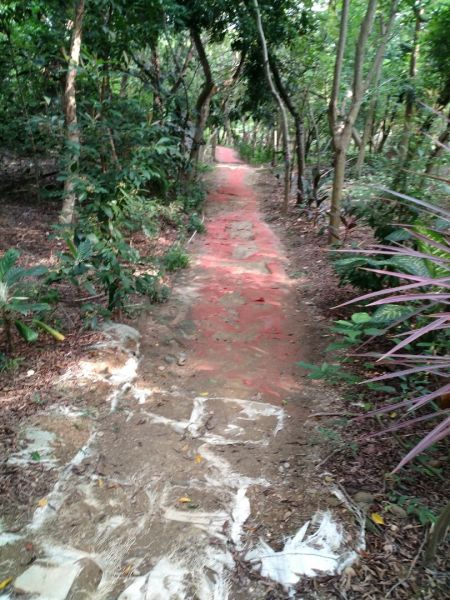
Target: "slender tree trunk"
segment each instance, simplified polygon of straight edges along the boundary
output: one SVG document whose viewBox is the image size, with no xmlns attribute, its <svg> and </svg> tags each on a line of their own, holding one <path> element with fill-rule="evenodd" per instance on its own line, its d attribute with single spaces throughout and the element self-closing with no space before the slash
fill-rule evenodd
<svg viewBox="0 0 450 600">
<path fill-rule="evenodd" d="M 395 120 L 398 108 L 397 103 L 396 103 L 393 108 L 389 115 L 385 114 L 381 128 L 381 138 L 376 148 L 376 153 L 380 155 L 383 151 L 387 140 L 391 132 L 393 124 Z"/>
<path fill-rule="evenodd" d="M 333 242 L 339 240 L 339 229 L 341 222 L 340 209 L 342 196 L 342 192 L 345 178 L 346 156 L 346 149 L 342 148 L 343 149 L 336 149 L 334 156 L 334 174 L 332 188 L 332 199 L 330 211 L 330 236 Z"/>
<path fill-rule="evenodd" d="M 214 128 L 214 131 L 211 137 L 211 156 L 212 162 L 216 162 L 216 150 L 218 139 L 218 130 Z"/>
<path fill-rule="evenodd" d="M 272 94 L 280 110 L 281 121 L 283 132 L 283 146 L 285 171 L 284 178 L 284 191 L 283 212 L 287 213 L 289 204 L 291 163 L 289 133 L 288 120 L 285 106 L 272 79 L 272 75 L 269 62 L 268 50 L 258 3 L 258 0 L 253 0 L 253 5 L 255 12 L 256 20 L 263 56 L 264 67 L 267 80 Z"/>
<path fill-rule="evenodd" d="M 199 160 L 200 148 L 203 143 L 203 135 L 206 123 L 208 118 L 211 99 L 216 91 L 216 87 L 213 81 L 212 74 L 207 56 L 198 30 L 191 29 L 191 36 L 197 52 L 198 57 L 204 73 L 205 81 L 196 104 L 196 121 L 191 150 L 190 155 L 190 161 L 196 166 Z"/>
<path fill-rule="evenodd" d="M 84 13 L 84 0 L 77 0 L 75 7 L 75 14 L 72 32 L 70 48 L 69 64 L 67 73 L 64 100 L 64 104 L 66 135 L 68 150 L 70 156 L 66 179 L 64 183 L 64 191 L 63 204 L 60 216 L 61 223 L 68 224 L 72 224 L 74 219 L 76 201 L 75 180 L 75 174 L 78 163 L 80 151 L 80 138 L 77 117 L 76 94 L 76 89 L 75 85 L 81 46 L 82 28 Z"/>
<path fill-rule="evenodd" d="M 122 98 L 126 98 L 127 94 L 127 89 L 129 77 L 129 73 L 124 73 L 121 78 L 120 88 L 119 97 Z"/>
<path fill-rule="evenodd" d="M 161 90 L 161 82 L 160 61 L 158 51 L 158 41 L 153 41 L 151 45 L 151 53 L 152 75 L 153 99 L 152 116 L 152 120 L 159 120 L 163 114 L 163 104 Z"/>
<path fill-rule="evenodd" d="M 291 100 L 283 83 L 276 63 L 274 57 L 269 57 L 269 62 L 272 73 L 274 82 L 282 100 L 286 106 L 294 120 L 295 130 L 295 150 L 297 157 L 297 189 L 296 193 L 297 199 L 297 204 L 301 204 L 304 199 L 304 189 L 303 182 L 305 175 L 305 150 L 304 127 L 303 119 Z"/>
<path fill-rule="evenodd" d="M 253 128 L 251 142 L 251 146 L 254 153 L 255 150 L 257 145 L 257 141 L 259 124 L 258 122 L 254 122 L 253 124 Z"/>
<path fill-rule="evenodd" d="M 380 41 L 372 65 L 369 69 L 366 78 L 363 77 L 365 59 L 368 40 L 373 26 L 377 4 L 377 0 L 368 0 L 365 14 L 361 22 L 355 53 L 351 104 L 343 121 L 339 119 L 337 110 L 344 53 L 346 44 L 349 15 L 349 0 L 343 0 L 338 47 L 335 65 L 333 85 L 328 114 L 335 155 L 334 163 L 335 167 L 331 201 L 329 239 L 330 243 L 339 242 L 340 210 L 345 172 L 346 155 L 354 130 L 354 126 L 366 91 L 375 78 L 377 66 L 383 59 L 386 43 L 395 18 L 399 0 L 395 0 L 391 3 L 389 19 L 385 34 Z"/>
<path fill-rule="evenodd" d="M 411 51 L 409 65 L 409 82 L 411 89 L 405 93 L 405 102 L 404 125 L 399 148 L 399 168 L 393 182 L 393 187 L 403 187 L 406 182 L 406 175 L 403 170 L 406 166 L 411 147 L 413 123 L 415 112 L 415 99 L 413 89 L 415 83 L 417 72 L 418 46 L 418 41 L 422 23 L 422 8 L 418 6 L 414 8 L 415 16 L 415 25 Z"/>
<path fill-rule="evenodd" d="M 434 148 L 431 152 L 427 160 L 425 169 L 425 173 L 429 175 L 433 172 L 434 167 L 436 161 L 443 152 L 445 147 L 450 138 L 450 111 L 447 118 L 447 124 L 445 130 L 440 134 L 437 142 Z"/>
<path fill-rule="evenodd" d="M 362 167 L 364 163 L 367 145 L 371 136 L 372 132 L 378 98 L 378 88 L 381 77 L 382 71 L 384 52 L 380 59 L 374 66 L 374 85 L 373 83 L 374 90 L 369 104 L 365 121 L 364 129 L 359 148 L 358 156 L 355 168 L 356 177 L 359 178 L 361 175 Z M 383 22 L 381 22 L 381 37 L 384 41 L 384 45 L 386 45 L 387 41 L 386 31 Z"/>
</svg>

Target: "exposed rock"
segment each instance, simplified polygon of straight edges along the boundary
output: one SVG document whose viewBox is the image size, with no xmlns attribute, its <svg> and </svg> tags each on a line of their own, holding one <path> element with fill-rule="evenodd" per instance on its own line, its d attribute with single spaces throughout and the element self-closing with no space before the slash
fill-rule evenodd
<svg viewBox="0 0 450 600">
<path fill-rule="evenodd" d="M 407 517 L 408 516 L 406 510 L 404 509 L 400 506 L 395 504 L 391 504 L 389 507 L 389 512 L 393 514 L 395 516 L 402 519 Z"/>
<path fill-rule="evenodd" d="M 100 346 L 107 347 L 118 346 L 129 352 L 137 353 L 137 352 L 141 336 L 140 332 L 136 329 L 128 325 L 119 323 L 109 322 L 102 325 L 102 330 L 108 339 L 107 344 L 100 344 Z"/>
<path fill-rule="evenodd" d="M 177 362 L 178 366 L 184 366 L 186 363 L 187 358 L 185 353 L 180 353 L 178 356 Z"/>
<path fill-rule="evenodd" d="M 353 499 L 356 503 L 360 503 L 367 504 L 369 505 L 373 503 L 374 499 L 374 494 L 364 491 L 359 491 L 353 495 Z"/>
</svg>

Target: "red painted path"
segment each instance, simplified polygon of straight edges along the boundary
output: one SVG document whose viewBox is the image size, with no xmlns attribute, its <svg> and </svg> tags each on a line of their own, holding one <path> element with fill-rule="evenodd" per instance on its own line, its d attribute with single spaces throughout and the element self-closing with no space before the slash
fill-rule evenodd
<svg viewBox="0 0 450 600">
<path fill-rule="evenodd" d="M 239 160 L 233 150 L 220 147 L 217 150 L 216 189 L 209 194 L 207 205 L 207 234 L 203 237 L 197 250 L 198 259 L 194 272 L 199 294 L 192 311 L 192 317 L 196 324 L 197 336 L 191 347 L 191 354 L 198 377 L 207 376 L 212 383 L 219 383 L 226 394 L 237 393 L 249 397 L 259 394 L 266 400 L 281 401 L 297 388 L 294 363 L 302 358 L 297 340 L 299 336 L 293 286 L 286 274 L 286 258 L 278 238 L 264 221 L 252 183 L 254 170 Z"/>
</svg>

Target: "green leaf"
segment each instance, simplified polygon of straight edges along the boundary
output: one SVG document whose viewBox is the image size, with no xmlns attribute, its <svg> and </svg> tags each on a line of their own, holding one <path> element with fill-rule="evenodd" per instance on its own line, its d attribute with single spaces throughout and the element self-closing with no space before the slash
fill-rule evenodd
<svg viewBox="0 0 450 600">
<path fill-rule="evenodd" d="M 15 325 L 19 333 L 23 339 L 29 343 L 35 342 L 39 336 L 38 332 L 32 329 L 20 320 L 16 320 Z"/>
<path fill-rule="evenodd" d="M 367 323 L 367 322 L 371 321 L 371 316 L 369 313 L 365 312 L 360 312 L 356 313 L 352 313 L 351 319 L 354 323 L 359 324 Z"/>
<path fill-rule="evenodd" d="M 31 453 L 31 457 L 33 461 L 38 462 L 41 460 L 41 456 L 39 452 L 38 451 L 34 451 Z"/>
<path fill-rule="evenodd" d="M 65 337 L 65 336 L 55 329 L 51 327 L 45 323 L 39 320 L 35 319 L 33 323 L 42 329 L 53 337 L 58 341 L 64 341 Z"/>
<path fill-rule="evenodd" d="M 426 260 L 418 257 L 410 256 L 396 256 L 388 261 L 400 270 L 409 274 L 425 277 L 430 277 L 431 275 L 429 268 L 428 268 Z"/>
<path fill-rule="evenodd" d="M 377 336 L 382 335 L 385 333 L 385 329 L 370 327 L 366 329 L 365 328 L 364 333 L 370 336 Z"/>
<path fill-rule="evenodd" d="M 0 259 L 0 281 L 5 281 L 7 273 L 12 269 L 18 259 L 20 255 L 19 251 L 15 249 L 8 249 Z"/>
<path fill-rule="evenodd" d="M 400 319 L 412 313 L 416 310 L 406 305 L 391 304 L 387 304 L 383 305 L 376 309 L 372 316 L 372 323 L 376 324 L 385 323 L 389 323 Z"/>
</svg>

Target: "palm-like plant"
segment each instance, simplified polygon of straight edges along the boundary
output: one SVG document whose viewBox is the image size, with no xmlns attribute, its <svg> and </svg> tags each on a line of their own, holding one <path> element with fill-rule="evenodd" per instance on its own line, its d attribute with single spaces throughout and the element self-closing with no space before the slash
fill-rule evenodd
<svg viewBox="0 0 450 600">
<path fill-rule="evenodd" d="M 65 338 L 60 333 L 38 319 L 33 319 L 34 328 L 30 327 L 23 319 L 24 317 L 35 316 L 51 309 L 48 303 L 35 301 L 36 292 L 32 288 L 32 284 L 36 282 L 36 278 L 40 277 L 46 273 L 47 269 L 43 266 L 24 268 L 16 265 L 20 254 L 16 249 L 9 249 L 0 259 L 0 320 L 3 330 L 6 351 L 9 355 L 12 351 L 12 331 L 14 325 L 22 338 L 29 342 L 37 341 L 39 335 L 36 327 L 44 330 L 55 338 L 61 340 Z"/>
<path fill-rule="evenodd" d="M 399 285 L 366 294 L 344 304 L 369 301 L 368 306 L 381 307 L 397 316 L 386 329 L 385 333 L 407 322 L 408 327 L 398 335 L 399 339 L 393 347 L 383 354 L 371 353 L 369 355 L 398 368 L 393 371 L 368 380 L 372 382 L 407 376 L 418 373 L 427 372 L 442 380 L 443 384 L 427 394 L 379 408 L 368 414 L 375 415 L 401 409 L 406 411 L 400 421 L 385 431 L 395 431 L 426 420 L 440 417 L 440 422 L 420 440 L 418 444 L 402 458 L 395 471 L 402 467 L 430 446 L 450 434 L 450 416 L 448 410 L 441 409 L 426 415 L 410 417 L 420 408 L 449 393 L 450 357 L 448 353 L 448 331 L 450 324 L 450 238 L 448 233 L 423 226 L 410 225 L 406 226 L 415 243 L 413 248 L 399 243 L 391 246 L 377 244 L 357 253 L 371 256 L 392 257 L 391 265 L 402 265 L 405 271 L 384 269 L 365 269 L 376 274 L 399 280 Z M 424 209 L 430 214 L 450 223 L 450 212 L 417 199 L 394 192 L 389 192 Z M 408 352 L 412 346 L 423 340 L 426 336 L 440 337 L 440 349 L 438 353 L 420 353 Z M 406 303 L 409 310 L 401 310 Z"/>
<path fill-rule="evenodd" d="M 369 356 L 376 357 L 378 362 L 386 362 L 395 367 L 393 371 L 370 379 L 366 383 L 408 376 L 420 373 L 428 373 L 443 382 L 433 390 L 414 398 L 400 401 L 371 411 L 370 416 L 398 410 L 403 411 L 403 417 L 393 425 L 375 436 L 392 432 L 437 418 L 438 422 L 401 460 L 393 472 L 398 470 L 434 444 L 450 435 L 450 410 L 444 406 L 418 416 L 413 414 L 438 398 L 444 398 L 450 394 L 450 361 L 448 332 L 450 327 L 450 233 L 422 226 L 406 226 L 415 244 L 413 248 L 400 243 L 392 246 L 374 245 L 360 252 L 369 256 L 391 257 L 394 265 L 403 265 L 405 271 L 377 269 L 366 269 L 376 274 L 397 279 L 401 285 L 389 287 L 361 296 L 346 304 L 370 300 L 368 305 L 397 315 L 386 329 L 384 333 L 403 324 L 408 324 L 393 347 L 383 354 L 368 353 Z M 444 539 L 450 522 L 450 503 L 441 512 L 429 537 L 425 555 L 426 563 L 433 560 L 439 543 Z M 450 223 L 450 212 L 444 209 L 406 195 L 390 192 L 401 199 L 410 202 L 445 222 Z M 437 352 L 414 353 L 410 347 L 431 336 L 438 341 Z M 409 304 L 410 310 L 400 310 L 405 304 Z"/>
</svg>

